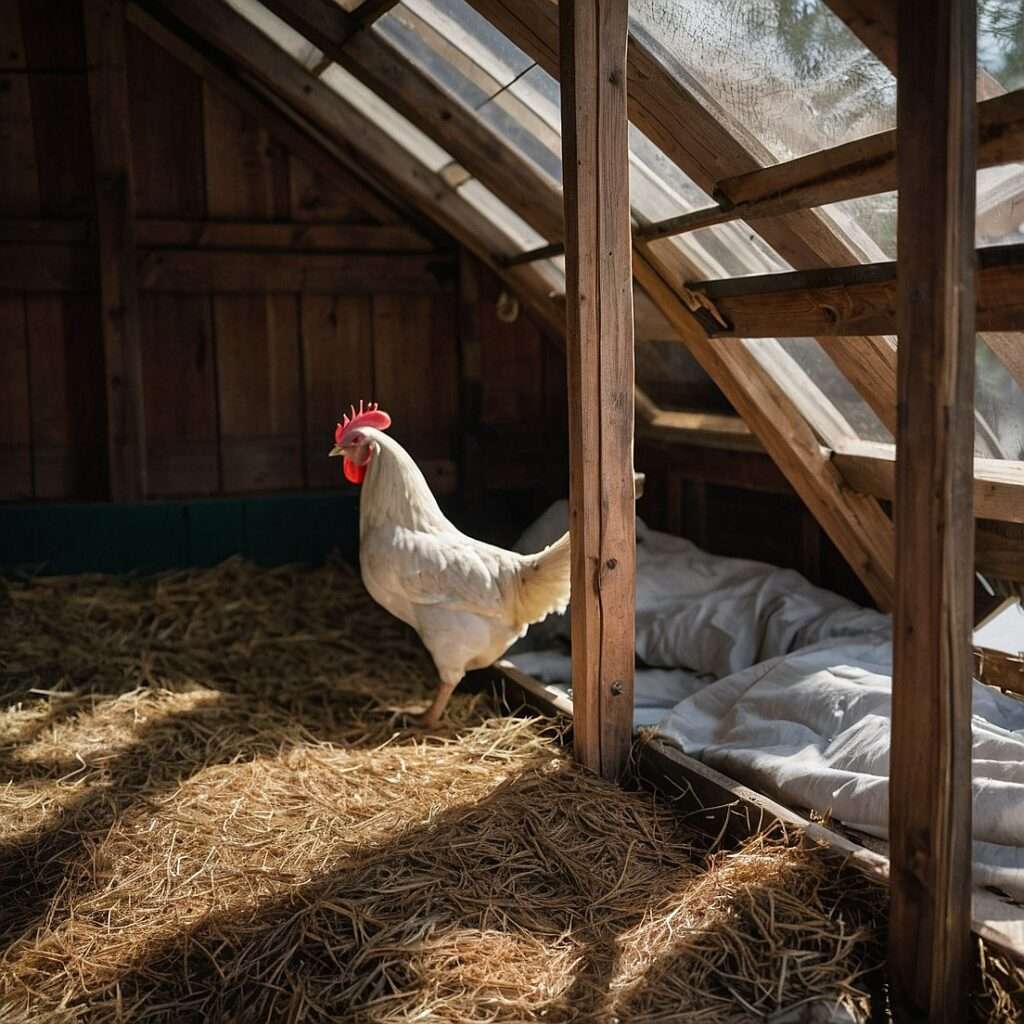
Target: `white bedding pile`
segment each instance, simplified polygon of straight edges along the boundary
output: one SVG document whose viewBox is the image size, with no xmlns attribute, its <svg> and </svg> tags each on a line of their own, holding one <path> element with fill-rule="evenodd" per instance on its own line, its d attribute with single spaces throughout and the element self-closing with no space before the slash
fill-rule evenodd
<svg viewBox="0 0 1024 1024">
<path fill-rule="evenodd" d="M 891 676 L 891 626 L 889 618 L 813 586 L 797 573 L 759 563 L 710 555 L 686 540 L 650 530 L 637 522 L 637 657 L 637 725 L 656 725 L 658 734 L 710 765 L 789 804 L 832 814 L 836 819 L 874 836 L 887 836 Z M 974 683 L 973 747 L 975 879 L 1024 899 L 1024 703 Z M 569 683 L 568 617 L 559 617 L 534 628 L 509 657 L 525 671 L 548 682 Z M 566 530 L 567 504 L 560 501 L 521 537 L 519 550 L 537 550 Z"/>
</svg>

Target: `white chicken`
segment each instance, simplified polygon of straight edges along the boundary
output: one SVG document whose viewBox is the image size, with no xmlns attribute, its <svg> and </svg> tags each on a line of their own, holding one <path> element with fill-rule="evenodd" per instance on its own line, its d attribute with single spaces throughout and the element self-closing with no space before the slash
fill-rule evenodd
<svg viewBox="0 0 1024 1024">
<path fill-rule="evenodd" d="M 524 555 L 484 543 L 463 534 L 443 515 L 423 475 L 408 453 L 393 439 L 383 433 L 392 420 L 374 404 L 364 409 L 363 403 L 338 425 L 331 456 L 343 456 L 345 478 L 362 485 L 360 508 L 360 564 L 363 582 L 374 600 L 417 631 L 434 662 L 441 681 L 435 699 L 420 721 L 425 727 L 435 727 L 454 690 L 468 670 L 492 665 L 531 625 L 566 609 L 570 594 L 570 541 L 568 533 L 537 554 Z"/>
</svg>

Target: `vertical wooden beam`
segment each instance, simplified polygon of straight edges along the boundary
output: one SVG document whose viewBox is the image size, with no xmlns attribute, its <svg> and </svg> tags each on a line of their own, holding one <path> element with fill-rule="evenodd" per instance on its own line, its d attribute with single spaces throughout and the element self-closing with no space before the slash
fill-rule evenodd
<svg viewBox="0 0 1024 1024">
<path fill-rule="evenodd" d="M 114 501 L 141 500 L 146 490 L 144 419 L 136 263 L 134 200 L 126 73 L 123 0 L 86 0 L 84 6 L 96 195 L 96 209 L 101 291 L 101 315 L 105 358 L 110 496 Z"/>
<path fill-rule="evenodd" d="M 896 1020 L 966 1021 L 970 915 L 971 841 L 971 638 L 973 591 L 973 387 L 975 338 L 974 253 L 976 0 L 904 0 L 899 6 L 898 146 L 915 158 L 899 160 L 898 430 L 895 503 L 897 550 L 890 806 L 892 891 L 889 955 Z"/>
<path fill-rule="evenodd" d="M 610 779 L 618 776 L 625 764 L 631 742 L 635 645 L 635 522 L 633 470 L 634 368 L 626 92 L 627 0 L 564 0 L 560 5 L 564 195 L 567 251 L 567 351 L 571 482 L 570 519 L 572 534 L 572 638 L 575 747 L 579 761 Z"/>
</svg>

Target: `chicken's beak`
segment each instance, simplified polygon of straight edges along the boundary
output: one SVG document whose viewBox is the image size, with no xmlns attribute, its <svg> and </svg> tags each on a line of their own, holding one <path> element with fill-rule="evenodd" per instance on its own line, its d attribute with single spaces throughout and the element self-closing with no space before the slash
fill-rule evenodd
<svg viewBox="0 0 1024 1024">
<path fill-rule="evenodd" d="M 341 446 L 335 446 L 329 453 L 329 457 L 342 456 L 346 453 Z"/>
</svg>

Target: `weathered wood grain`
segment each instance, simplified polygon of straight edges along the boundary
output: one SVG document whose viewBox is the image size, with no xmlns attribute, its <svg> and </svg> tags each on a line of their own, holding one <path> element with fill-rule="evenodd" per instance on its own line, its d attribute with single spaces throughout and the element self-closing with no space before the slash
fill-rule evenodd
<svg viewBox="0 0 1024 1024">
<path fill-rule="evenodd" d="M 896 596 L 893 638 L 893 679 L 889 803 L 891 877 L 889 964 L 893 1004 L 897 1019 L 943 1021 L 966 1019 L 971 919 L 971 705 L 974 543 L 972 465 L 975 310 L 974 287 L 976 0 L 902 0 L 898 20 L 898 126 L 900 151 L 916 155 L 899 165 L 898 294 L 900 424 L 896 442 Z"/>
<path fill-rule="evenodd" d="M 856 337 L 871 333 L 897 334 L 897 263 L 890 262 L 689 283 L 688 288 L 708 298 L 729 326 L 725 329 L 709 314 L 701 313 L 711 335 L 726 337 L 792 337 L 809 336 Z M 985 331 L 1015 331 L 1024 329 L 1024 245 L 986 247 L 978 251 L 976 328 Z M 1002 342 L 1005 349 L 1015 344 L 1012 339 Z"/>
<path fill-rule="evenodd" d="M 570 458 L 570 525 L 572 533 L 572 641 L 576 755 L 585 765 L 611 779 L 619 776 L 627 762 L 632 729 L 635 646 L 635 515 L 633 490 L 634 364 L 626 84 L 627 5 L 618 0 L 571 0 L 560 5 L 564 186 L 567 254 L 567 334 Z"/>
<path fill-rule="evenodd" d="M 1024 464 L 1009 460 L 974 458 L 973 508 L 975 517 L 1010 522 L 1024 522 Z M 863 493 L 891 501 L 895 495 L 895 452 L 893 446 L 866 442 L 853 442 L 844 445 L 832 454 L 832 460 L 841 473 L 848 486 Z"/>
<path fill-rule="evenodd" d="M 208 297 L 153 293 L 140 297 L 140 319 L 147 428 L 148 497 L 214 494 L 220 489 L 216 369 L 211 304 Z"/>
<path fill-rule="evenodd" d="M 291 252 L 247 250 L 193 249 L 143 249 L 139 254 L 139 281 L 143 289 L 199 294 L 232 292 L 239 293 L 277 292 L 335 294 L 372 294 L 380 292 L 413 292 L 428 293 L 454 289 L 455 265 L 450 254 L 410 254 Z"/>
<path fill-rule="evenodd" d="M 0 499 L 26 499 L 33 495 L 33 476 L 31 458 L 31 417 L 29 399 L 29 357 L 26 330 L 24 298 L 19 295 L 0 295 L 0 410 Z"/>
<path fill-rule="evenodd" d="M 199 76 L 132 24 L 126 34 L 133 165 L 137 216 L 144 217 L 203 219 L 206 214 L 206 157 L 204 145 L 203 83 Z"/>
<path fill-rule="evenodd" d="M 101 320 L 104 343 L 108 434 L 107 441 L 110 494 L 114 501 L 140 500 L 146 492 L 146 447 L 136 259 L 134 190 L 125 45 L 124 0 L 87 0 L 83 8 L 89 64 L 88 76 L 92 131 L 101 305 Z"/>
<path fill-rule="evenodd" d="M 344 411 L 361 400 L 376 400 L 373 378 L 373 339 L 370 296 L 304 295 L 301 301 L 301 319 L 304 386 L 304 442 L 306 478 L 310 487 L 339 486 L 341 469 L 338 459 L 327 458 L 333 443 L 334 429 Z"/>
<path fill-rule="evenodd" d="M 298 297 L 291 295 L 228 295 L 214 298 L 214 315 L 223 489 L 228 493 L 277 490 L 303 486 L 302 435 L 298 324 Z"/>
</svg>

